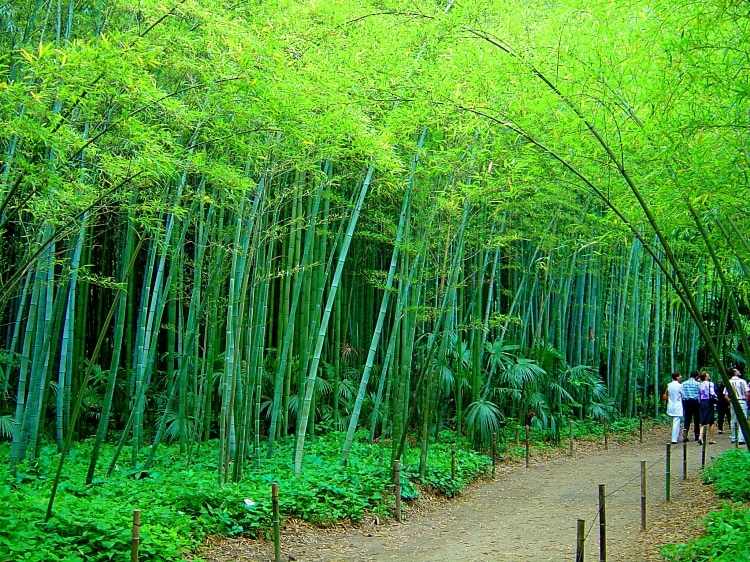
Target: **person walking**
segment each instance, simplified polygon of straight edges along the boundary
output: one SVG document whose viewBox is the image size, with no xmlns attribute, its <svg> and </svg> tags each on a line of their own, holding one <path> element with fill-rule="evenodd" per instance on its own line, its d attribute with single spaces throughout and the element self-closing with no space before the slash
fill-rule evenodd
<svg viewBox="0 0 750 562">
<path fill-rule="evenodd" d="M 728 431 L 731 431 L 731 422 L 732 418 L 730 405 L 725 396 L 725 387 L 722 380 L 719 380 L 716 385 L 716 391 L 718 398 L 719 396 L 717 407 L 717 420 L 718 434 L 723 434 L 724 426 L 724 422 L 726 421 Z"/>
<path fill-rule="evenodd" d="M 743 414 L 747 417 L 748 409 L 747 401 L 750 393 L 747 381 L 740 377 L 740 371 L 734 367 L 731 371 L 732 376 L 729 382 L 738 400 Z M 732 420 L 730 439 L 732 443 L 739 439 L 739 444 L 745 444 L 745 435 L 740 433 L 740 428 L 738 418 L 740 413 L 735 410 Z M 724 390 L 726 400 L 729 401 L 729 387 Z"/>
<path fill-rule="evenodd" d="M 699 441 L 700 429 L 700 409 L 699 398 L 700 392 L 699 373 L 696 371 L 691 371 L 689 379 L 682 384 L 683 398 L 684 432 L 684 442 L 688 442 L 688 434 L 692 423 L 693 424 L 695 441 Z"/>
<path fill-rule="evenodd" d="M 714 409 L 718 399 L 714 384 L 710 379 L 710 374 L 705 370 L 700 373 L 701 382 L 699 388 L 700 417 L 701 431 L 698 443 L 702 444 L 704 439 L 708 439 L 708 444 L 715 444 L 714 435 L 714 424 L 715 418 L 714 413 Z"/>
<path fill-rule="evenodd" d="M 671 444 L 677 444 L 680 436 L 681 424 L 681 420 L 683 413 L 683 391 L 681 381 L 682 375 L 678 372 L 672 372 L 672 381 L 668 384 L 662 397 L 667 403 L 667 414 L 672 420 L 672 425 Z"/>
</svg>

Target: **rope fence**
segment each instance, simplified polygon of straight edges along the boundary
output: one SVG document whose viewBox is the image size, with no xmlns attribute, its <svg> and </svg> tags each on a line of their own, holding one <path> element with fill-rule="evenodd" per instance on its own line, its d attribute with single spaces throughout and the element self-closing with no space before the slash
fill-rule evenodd
<svg viewBox="0 0 750 562">
<path fill-rule="evenodd" d="M 609 493 L 605 493 L 605 484 L 599 484 L 599 504 L 590 524 L 586 530 L 585 519 L 578 519 L 576 527 L 576 562 L 584 562 L 585 554 L 585 545 L 594 528 L 598 523 L 600 530 L 599 553 L 599 562 L 606 562 L 606 499 L 616 495 L 637 483 L 641 488 L 640 501 L 641 523 L 640 531 L 646 531 L 646 475 L 653 468 L 663 463 L 665 467 L 665 501 L 669 502 L 671 498 L 671 466 L 672 444 L 666 444 L 666 453 L 648 465 L 646 460 L 641 460 L 638 475 L 627 481 Z M 683 480 L 687 479 L 688 456 L 687 447 L 683 445 Z M 701 469 L 705 467 L 705 444 L 701 452 Z"/>
<path fill-rule="evenodd" d="M 665 501 L 670 502 L 670 493 L 672 444 L 667 444 L 665 454 L 648 464 L 646 460 L 641 460 L 637 475 L 607 493 L 605 484 L 598 484 L 598 507 L 586 529 L 586 519 L 577 519 L 576 530 L 576 562 L 584 562 L 586 544 L 595 526 L 599 525 L 599 562 L 606 562 L 607 527 L 606 510 L 607 499 L 616 496 L 632 486 L 640 486 L 640 495 L 641 531 L 646 531 L 646 517 L 647 495 L 646 474 L 663 462 L 665 466 Z M 271 487 L 273 514 L 272 520 L 273 526 L 274 560 L 278 562 L 282 559 L 281 551 L 278 483 L 272 482 Z M 393 484 L 394 504 L 393 515 L 396 522 L 402 522 L 401 503 L 401 469 L 399 460 L 393 460 Z M 134 510 L 131 562 L 137 562 L 140 543 L 140 510 Z M 455 443 L 451 448 L 451 479 L 455 481 L 457 460 L 455 454 Z M 495 432 L 492 442 L 492 475 L 494 479 L 497 449 Z M 687 478 L 687 447 L 683 447 L 683 480 Z M 706 446 L 704 441 L 701 453 L 701 468 L 705 467 Z M 526 466 L 529 466 L 528 450 L 529 434 L 529 427 L 525 426 L 527 443 Z M 638 428 L 642 444 L 642 426 Z M 571 425 L 571 438 L 573 436 Z"/>
</svg>

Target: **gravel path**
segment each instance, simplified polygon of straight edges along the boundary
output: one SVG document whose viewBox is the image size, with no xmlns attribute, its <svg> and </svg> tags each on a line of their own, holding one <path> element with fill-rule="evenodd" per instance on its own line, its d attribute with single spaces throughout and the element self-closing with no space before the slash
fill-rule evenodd
<svg viewBox="0 0 750 562">
<path fill-rule="evenodd" d="M 606 485 L 607 561 L 659 560 L 653 534 L 680 542 L 696 535 L 700 516 L 716 505 L 709 488 L 700 485 L 698 478 L 702 448 L 693 442 L 672 447 L 672 502 L 665 503 L 665 469 L 667 428 L 656 428 L 644 434 L 644 443 L 634 440 L 610 443 L 607 451 L 601 443 L 576 443 L 573 457 L 567 456 L 567 449 L 559 450 L 550 458 L 533 460 L 528 470 L 523 461 L 502 464 L 497 468 L 494 480 L 481 481 L 456 500 L 435 502 L 406 511 L 403 524 L 369 521 L 358 527 L 321 530 L 296 522 L 287 522 L 282 533 L 282 559 L 304 561 L 407 560 L 416 562 L 441 560 L 462 562 L 492 560 L 511 562 L 575 560 L 577 519 L 585 519 L 586 539 L 586 560 L 599 560 L 599 484 Z M 219 540 L 201 552 L 202 559 L 213 562 L 273 560 L 273 548 L 269 542 L 239 538 Z M 647 533 L 640 532 L 641 460 L 647 461 Z M 718 436 L 718 444 L 707 446 L 707 462 L 730 446 L 728 434 Z M 683 484 L 683 452 L 686 448 L 688 456 L 688 480 Z"/>
</svg>

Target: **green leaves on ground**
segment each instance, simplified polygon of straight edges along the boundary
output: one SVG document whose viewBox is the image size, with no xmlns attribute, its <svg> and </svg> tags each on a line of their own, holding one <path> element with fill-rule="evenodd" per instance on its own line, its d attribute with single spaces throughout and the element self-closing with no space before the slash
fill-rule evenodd
<svg viewBox="0 0 750 562">
<path fill-rule="evenodd" d="M 747 477 L 750 472 L 750 451 L 737 449 L 730 449 L 717 459 L 712 466 L 703 472 L 704 483 L 713 483 L 715 492 L 721 497 L 728 499 L 735 503 L 726 503 L 721 511 L 711 513 L 706 519 L 706 532 L 704 536 L 685 545 L 669 545 L 663 548 L 662 553 L 670 562 L 731 562 L 750 559 L 750 509 L 746 506 L 750 498 L 750 482 Z"/>
<path fill-rule="evenodd" d="M 316 439 L 309 447 L 305 460 L 307 468 L 301 476 L 294 478 L 292 468 L 292 440 L 280 444 L 274 460 L 263 459 L 256 470 L 245 469 L 243 482 L 217 486 L 215 473 L 218 443 L 213 441 L 203 446 L 190 466 L 178 458 L 178 445 L 161 448 L 150 471 L 143 472 L 141 463 L 134 469 L 119 466 L 108 481 L 97 480 L 90 486 L 83 485 L 91 443 L 86 442 L 71 452 L 54 515 L 46 524 L 44 518 L 50 480 L 58 460 L 54 446 L 45 447 L 37 460 L 20 465 L 16 479 L 7 475 L 0 486 L 0 504 L 14 507 L 0 512 L 0 528 L 14 531 L 0 534 L 0 560 L 36 562 L 85 560 L 90 561 L 123 560 L 129 551 L 133 508 L 142 511 L 141 560 L 180 560 L 184 552 L 195 549 L 207 534 L 263 536 L 272 527 L 271 482 L 279 481 L 280 509 L 284 517 L 296 517 L 324 526 L 343 520 L 361 521 L 367 512 L 386 515 L 394 499 L 387 492 L 391 483 L 389 467 L 377 458 L 381 447 L 355 440 L 347 467 L 338 464 L 343 433 L 331 433 Z M 436 443 L 430 450 L 430 468 L 423 484 L 450 497 L 460 492 L 467 483 L 486 473 L 490 465 L 490 458 L 471 451 L 458 450 L 456 480 L 451 480 L 450 444 Z M 413 479 L 418 473 L 419 454 L 407 451 L 403 474 L 406 500 L 419 497 Z M 0 449 L 0 462 L 7 462 L 9 447 L 4 443 Z M 113 449 L 105 446 L 104 457 L 111 457 Z"/>
</svg>

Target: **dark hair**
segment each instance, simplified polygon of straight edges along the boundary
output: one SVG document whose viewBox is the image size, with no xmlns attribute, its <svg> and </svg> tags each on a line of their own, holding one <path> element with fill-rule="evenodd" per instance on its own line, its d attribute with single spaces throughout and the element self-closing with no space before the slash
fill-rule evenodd
<svg viewBox="0 0 750 562">
<path fill-rule="evenodd" d="M 693 378 L 698 378 L 700 375 L 698 371 L 691 371 L 690 373 L 690 377 Z"/>
<path fill-rule="evenodd" d="M 673 380 L 677 380 L 676 379 L 681 376 L 681 373 L 679 372 L 673 372 L 672 375 L 671 374 Z"/>
</svg>

